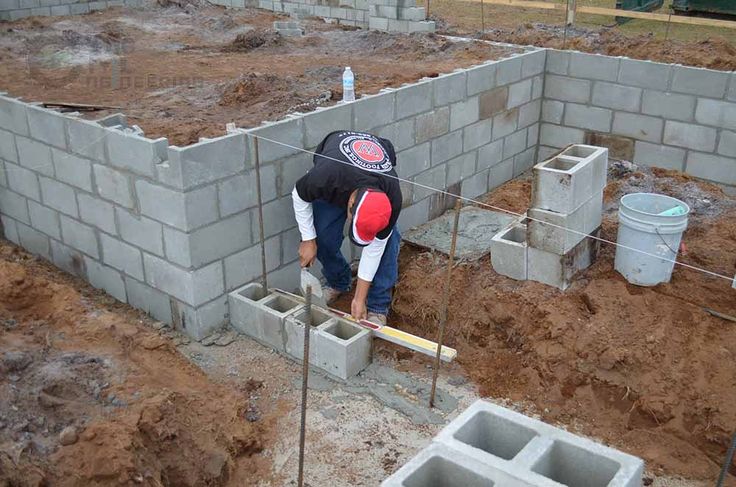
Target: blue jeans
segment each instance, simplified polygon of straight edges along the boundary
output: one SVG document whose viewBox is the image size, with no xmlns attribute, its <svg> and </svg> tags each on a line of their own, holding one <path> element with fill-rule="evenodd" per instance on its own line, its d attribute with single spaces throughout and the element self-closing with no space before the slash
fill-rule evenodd
<svg viewBox="0 0 736 487">
<path fill-rule="evenodd" d="M 317 257 L 323 267 L 322 271 L 330 287 L 345 292 L 349 291 L 351 286 L 351 273 L 349 265 L 342 254 L 341 247 L 344 238 L 343 231 L 347 216 L 346 208 L 337 207 L 322 200 L 315 200 L 313 206 L 314 223 L 317 235 Z M 391 303 L 391 291 L 398 279 L 398 259 L 401 236 L 397 225 L 395 226 L 387 244 L 379 266 L 374 278 L 367 297 L 366 307 L 369 312 L 387 314 Z"/>
</svg>

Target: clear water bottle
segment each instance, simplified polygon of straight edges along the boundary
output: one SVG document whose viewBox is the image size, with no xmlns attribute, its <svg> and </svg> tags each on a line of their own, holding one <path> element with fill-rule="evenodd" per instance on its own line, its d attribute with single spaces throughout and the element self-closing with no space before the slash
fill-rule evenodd
<svg viewBox="0 0 736 487">
<path fill-rule="evenodd" d="M 342 81 L 343 85 L 343 102 L 350 102 L 355 101 L 354 80 L 354 75 L 350 67 L 346 67 L 343 73 Z"/>
</svg>

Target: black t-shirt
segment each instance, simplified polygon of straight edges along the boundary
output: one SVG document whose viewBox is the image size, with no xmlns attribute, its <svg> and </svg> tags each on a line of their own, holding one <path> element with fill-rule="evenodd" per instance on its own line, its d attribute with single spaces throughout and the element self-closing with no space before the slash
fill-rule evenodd
<svg viewBox="0 0 736 487">
<path fill-rule="evenodd" d="M 351 193 L 360 188 L 369 188 L 383 191 L 388 197 L 392 207 L 392 211 L 388 226 L 377 234 L 377 238 L 384 239 L 389 236 L 400 214 L 402 203 L 402 196 L 400 186 L 395 169 L 396 157 L 393 145 L 389 140 L 365 133 L 346 131 L 338 131 L 328 134 L 317 148 L 313 159 L 314 167 L 296 182 L 296 190 L 302 200 L 309 202 L 316 200 L 323 200 L 336 206 L 347 207 Z"/>
</svg>

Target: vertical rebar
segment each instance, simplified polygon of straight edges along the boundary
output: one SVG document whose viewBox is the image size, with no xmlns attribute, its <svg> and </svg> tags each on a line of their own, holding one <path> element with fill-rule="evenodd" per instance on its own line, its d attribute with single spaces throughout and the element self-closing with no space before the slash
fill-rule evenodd
<svg viewBox="0 0 736 487">
<path fill-rule="evenodd" d="M 265 247 L 265 239 L 263 213 L 262 190 L 260 172 L 259 147 L 258 142 L 258 138 L 254 135 L 255 171 L 256 175 L 259 221 L 260 242 L 261 250 L 262 276 L 262 283 L 264 291 L 268 292 L 266 254 Z"/>
<path fill-rule="evenodd" d="M 462 205 L 461 199 L 457 197 L 455 205 L 455 212 L 453 230 L 446 277 L 442 307 L 440 311 L 440 318 L 436 353 L 429 404 L 430 408 L 434 407 L 434 402 L 436 390 L 436 386 L 441 360 L 442 343 L 443 343 L 445 327 L 448 316 L 449 300 L 449 296 L 453 263 L 455 254 L 460 213 Z"/>
<path fill-rule="evenodd" d="M 308 388 L 309 360 L 310 333 L 312 325 L 311 307 L 312 303 L 312 285 L 307 285 L 305 298 L 306 316 L 304 323 L 305 328 L 304 335 L 302 382 L 301 416 L 299 454 L 298 487 L 303 487 L 304 473 L 305 433 L 306 429 L 307 396 Z"/>
<path fill-rule="evenodd" d="M 566 47 L 566 44 L 568 28 L 568 20 L 569 12 L 570 0 L 566 0 L 566 6 L 565 13 L 564 26 L 563 43 L 562 47 L 563 51 Z"/>
<path fill-rule="evenodd" d="M 664 43 L 665 44 L 667 43 L 669 35 L 671 23 L 672 13 L 672 8 L 670 7 L 666 29 Z M 664 44 L 663 48 L 665 48 Z"/>
<path fill-rule="evenodd" d="M 725 460 L 720 473 L 716 486 L 718 487 L 722 487 L 725 481 L 731 467 L 736 449 L 736 433 L 734 433 L 732 437 L 731 443 L 727 451 Z"/>
</svg>

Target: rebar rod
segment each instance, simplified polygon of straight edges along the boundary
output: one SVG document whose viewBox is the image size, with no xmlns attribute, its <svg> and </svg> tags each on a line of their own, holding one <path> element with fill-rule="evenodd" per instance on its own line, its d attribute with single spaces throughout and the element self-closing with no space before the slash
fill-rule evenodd
<svg viewBox="0 0 736 487">
<path fill-rule="evenodd" d="M 265 240 L 263 212 L 262 190 L 260 172 L 259 147 L 258 138 L 254 136 L 255 169 L 257 188 L 258 211 L 259 217 L 259 225 L 261 254 L 262 274 L 262 283 L 264 292 L 268 290 L 267 275 L 267 269 L 265 245 Z"/>
<path fill-rule="evenodd" d="M 312 324 L 311 314 L 312 296 L 312 288 L 309 284 L 306 289 L 305 303 L 306 311 L 306 317 L 304 321 L 304 336 L 302 380 L 301 416 L 300 433 L 299 454 L 298 487 L 303 487 L 304 475 L 304 462 L 305 444 L 306 422 L 307 402 L 309 363 L 309 357 L 310 335 Z"/>
</svg>

